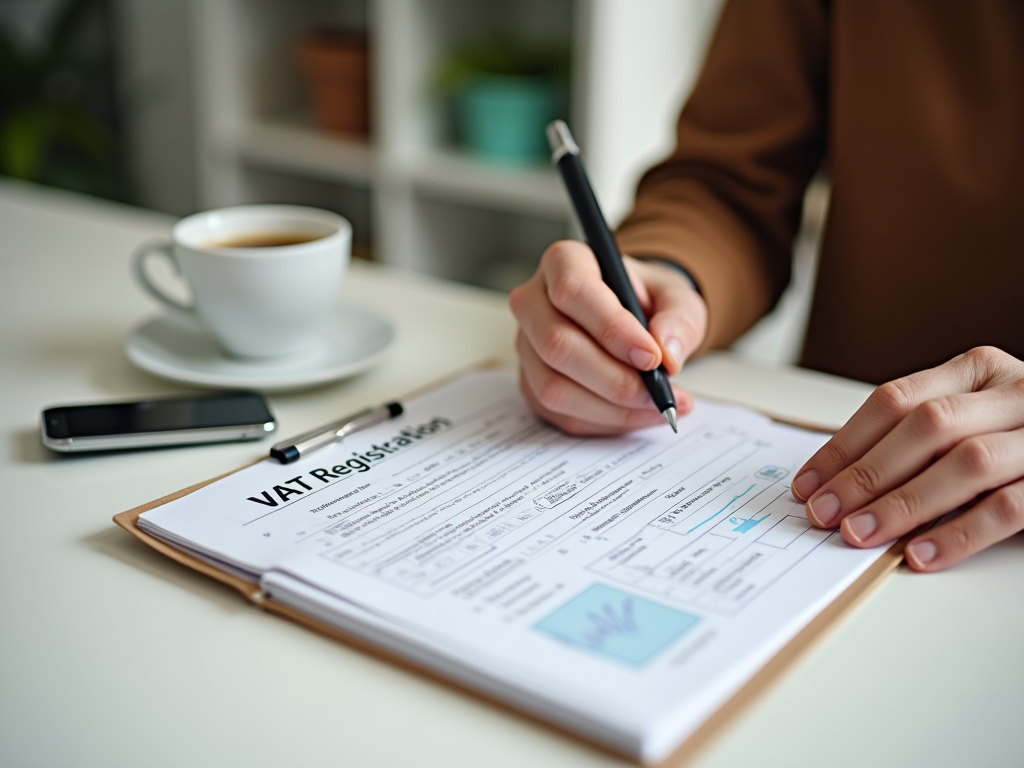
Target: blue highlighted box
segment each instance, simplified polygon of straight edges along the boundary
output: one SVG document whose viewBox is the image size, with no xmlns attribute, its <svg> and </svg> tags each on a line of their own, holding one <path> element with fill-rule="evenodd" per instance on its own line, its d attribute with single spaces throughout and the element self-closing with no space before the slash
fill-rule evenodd
<svg viewBox="0 0 1024 768">
<path fill-rule="evenodd" d="M 534 629 L 576 646 L 601 655 L 636 666 L 642 666 L 699 622 L 698 617 L 644 598 L 598 583 L 591 586 L 534 625 Z"/>
</svg>

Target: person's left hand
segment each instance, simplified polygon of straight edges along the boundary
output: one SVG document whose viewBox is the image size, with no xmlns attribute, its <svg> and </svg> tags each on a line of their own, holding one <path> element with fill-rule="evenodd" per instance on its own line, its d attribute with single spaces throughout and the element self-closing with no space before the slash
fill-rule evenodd
<svg viewBox="0 0 1024 768">
<path fill-rule="evenodd" d="M 800 470 L 792 483 L 793 496 L 806 503 L 807 518 L 818 527 L 840 528 L 844 539 L 855 547 L 871 547 L 893 540 L 963 505 L 972 504 L 963 514 L 910 540 L 904 553 L 911 568 L 920 571 L 938 571 L 1024 529 L 1024 363 L 997 349 L 984 347 L 971 350 L 943 365 L 880 386 L 848 422 Z"/>
</svg>

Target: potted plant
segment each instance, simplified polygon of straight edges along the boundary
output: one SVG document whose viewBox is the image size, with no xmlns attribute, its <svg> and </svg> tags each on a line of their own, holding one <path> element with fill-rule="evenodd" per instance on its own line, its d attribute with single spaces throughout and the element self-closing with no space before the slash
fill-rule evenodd
<svg viewBox="0 0 1024 768">
<path fill-rule="evenodd" d="M 434 80 L 435 90 L 440 96 L 452 98 L 459 141 L 471 152 L 489 161 L 518 165 L 535 163 L 547 157 L 544 126 L 563 111 L 568 73 L 568 55 L 562 51 L 527 46 L 507 36 L 493 36 L 452 51 L 438 66 Z"/>
<path fill-rule="evenodd" d="M 306 78 L 315 116 L 318 124 L 326 130 L 363 138 L 369 134 L 369 59 L 366 32 L 337 28 L 316 28 L 302 35 L 298 45 L 299 66 Z"/>
</svg>

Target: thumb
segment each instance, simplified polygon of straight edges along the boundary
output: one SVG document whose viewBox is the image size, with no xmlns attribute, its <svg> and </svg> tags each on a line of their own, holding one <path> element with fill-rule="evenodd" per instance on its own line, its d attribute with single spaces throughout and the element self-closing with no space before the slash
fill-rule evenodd
<svg viewBox="0 0 1024 768">
<path fill-rule="evenodd" d="M 684 363 L 703 343 L 707 330 L 707 307 L 702 297 L 680 276 L 678 281 L 663 283 L 651 292 L 652 311 L 649 317 L 649 331 L 663 351 L 663 363 L 670 377 L 676 375 Z"/>
</svg>

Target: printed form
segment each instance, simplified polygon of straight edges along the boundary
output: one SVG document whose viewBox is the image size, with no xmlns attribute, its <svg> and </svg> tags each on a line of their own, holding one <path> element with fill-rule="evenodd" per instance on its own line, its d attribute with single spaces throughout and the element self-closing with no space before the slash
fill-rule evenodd
<svg viewBox="0 0 1024 768">
<path fill-rule="evenodd" d="M 407 403 L 405 415 L 285 467 L 267 460 L 140 517 L 144 529 L 224 566 L 259 579 L 270 596 L 460 681 L 646 761 L 662 760 L 884 551 L 850 549 L 837 534 L 812 527 L 788 488 L 793 474 L 827 437 L 778 424 L 747 410 L 702 402 L 681 421 L 678 436 L 664 425 L 615 438 L 572 438 L 539 421 L 524 405 L 509 371 L 480 371 Z"/>
</svg>

